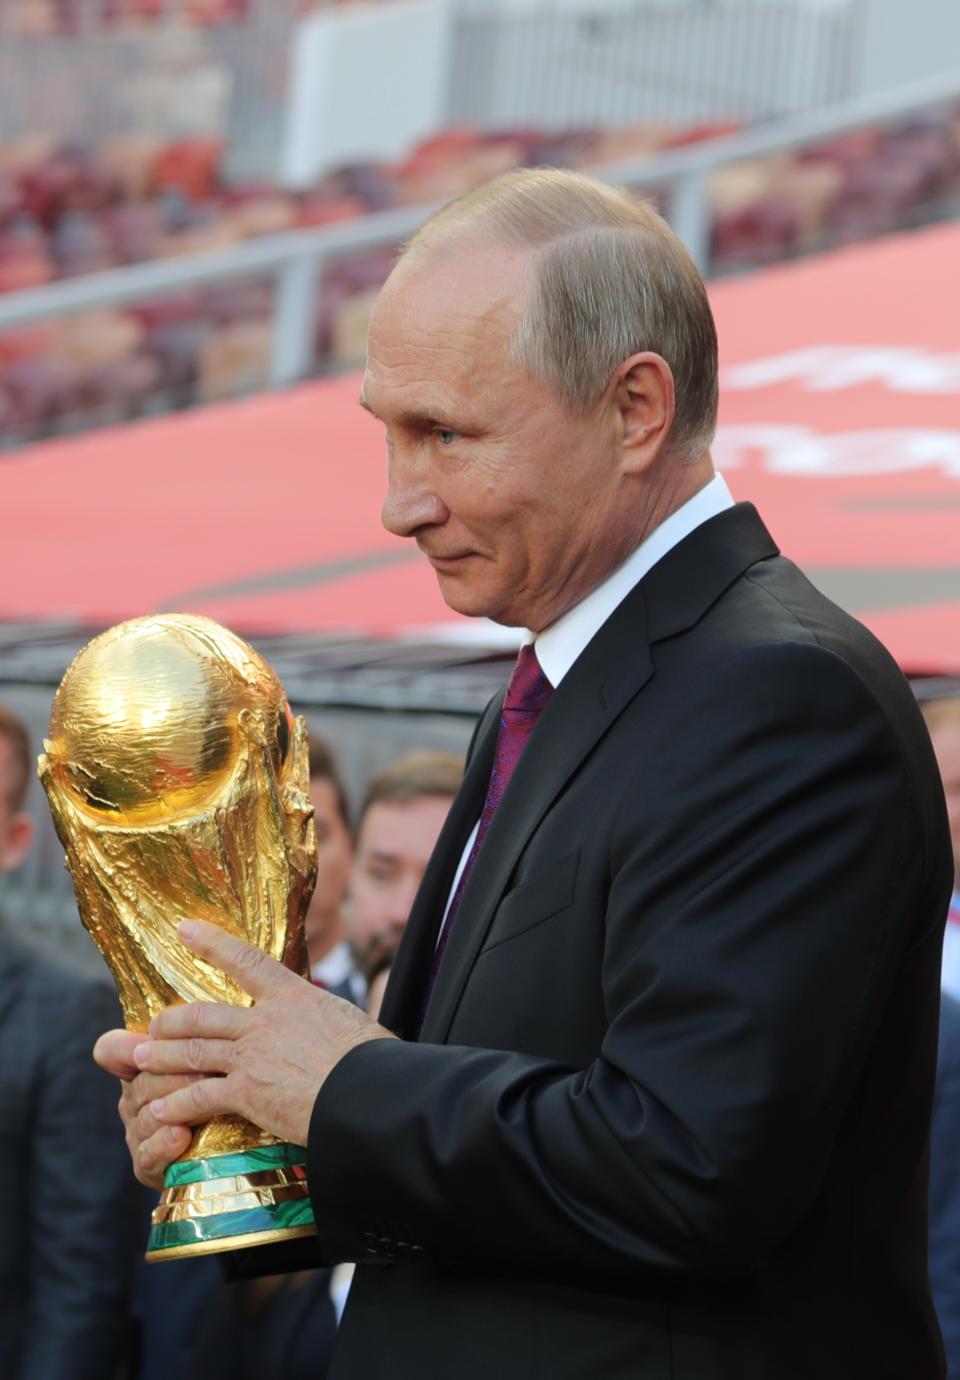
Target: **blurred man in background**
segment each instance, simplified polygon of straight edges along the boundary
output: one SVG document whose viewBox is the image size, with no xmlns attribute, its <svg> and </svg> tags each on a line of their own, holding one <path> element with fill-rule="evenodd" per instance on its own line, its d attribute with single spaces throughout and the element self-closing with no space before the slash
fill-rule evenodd
<svg viewBox="0 0 960 1380">
<path fill-rule="evenodd" d="M 310 794 L 314 809 L 318 854 L 317 880 L 305 922 L 305 932 L 312 978 L 328 989 L 338 991 L 349 979 L 353 966 L 345 936 L 342 909 L 351 865 L 352 849 L 348 803 L 344 783 L 332 752 L 325 740 L 311 737 L 309 754 Z"/>
<path fill-rule="evenodd" d="M 15 931 L 29 927 L 30 916 L 0 918 L 0 1256 L 0 1374 L 7 1380 L 113 1380 L 127 1347 L 128 1292 L 135 1246 L 132 1233 L 136 1187 L 115 1115 L 116 1085 L 90 1059 L 91 1048 L 104 1023 L 118 1023 L 118 1004 L 108 985 L 59 966 L 24 943 Z M 25 860 L 33 838 L 32 820 L 22 811 L 34 763 L 25 728 L 9 710 L 0 703 L 0 871 L 9 871 Z"/>
<path fill-rule="evenodd" d="M 944 787 L 955 865 L 955 884 L 949 911 L 944 941 L 942 980 L 943 989 L 955 998 L 960 998 L 960 694 L 930 700 L 923 705 L 923 712 L 930 734 Z"/>
<path fill-rule="evenodd" d="M 389 968 L 404 930 L 423 874 L 463 775 L 463 759 L 454 753 L 418 750 L 400 758 L 370 780 L 360 810 L 346 916 L 346 933 L 359 980 L 353 983 L 353 1000 L 365 1005 L 367 986 L 375 975 L 381 975 Z"/>
<path fill-rule="evenodd" d="M 463 775 L 463 759 L 454 753 L 421 749 L 400 757 L 371 779 L 363 796 L 356 834 L 356 846 L 346 910 L 346 931 L 353 965 L 347 983 L 331 990 L 365 1009 L 371 1019 L 377 1020 L 394 958 L 424 872 Z M 353 1264 L 340 1264 L 332 1271 L 331 1293 L 338 1316 L 342 1315 L 353 1274 Z"/>
<path fill-rule="evenodd" d="M 929 1210 L 929 1273 L 946 1353 L 949 1380 L 960 1380 L 960 1154 L 960 934 L 960 695 L 932 699 L 922 706 L 944 785 L 956 873 L 956 879 L 944 937 L 938 1065 L 932 1121 Z"/>
</svg>

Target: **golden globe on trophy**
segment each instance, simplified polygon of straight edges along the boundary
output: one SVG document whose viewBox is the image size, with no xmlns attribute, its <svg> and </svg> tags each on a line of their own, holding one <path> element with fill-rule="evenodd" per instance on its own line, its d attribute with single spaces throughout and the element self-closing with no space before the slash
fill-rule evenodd
<svg viewBox="0 0 960 1380">
<path fill-rule="evenodd" d="M 307 973 L 302 924 L 316 878 L 316 831 L 309 797 L 307 732 L 303 718 L 293 719 L 282 686 L 263 658 L 231 632 L 206 618 L 175 614 L 144 617 L 120 624 L 95 638 L 74 657 L 55 696 L 39 772 L 72 876 L 80 915 L 115 978 L 127 1029 L 146 1032 L 151 1018 L 167 1006 L 198 1000 L 252 1005 L 252 999 L 225 974 L 193 955 L 179 941 L 175 927 L 186 917 L 212 920 L 301 974 Z M 258 1245 L 316 1232 L 306 1183 L 305 1149 L 281 1142 L 238 1116 L 217 1116 L 197 1129 L 186 1153 L 169 1167 L 151 1230 L 146 1259 L 159 1260 Z"/>
</svg>

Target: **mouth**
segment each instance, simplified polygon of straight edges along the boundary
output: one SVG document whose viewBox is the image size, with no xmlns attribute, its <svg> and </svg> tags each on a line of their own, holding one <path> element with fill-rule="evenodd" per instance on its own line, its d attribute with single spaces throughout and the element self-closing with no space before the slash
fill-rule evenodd
<svg viewBox="0 0 960 1380">
<path fill-rule="evenodd" d="M 424 552 L 429 562 L 434 569 L 440 571 L 456 569 L 471 557 L 472 552 L 465 552 L 446 555 Z"/>
<path fill-rule="evenodd" d="M 365 970 L 369 975 L 379 968 L 393 963 L 399 945 L 400 935 L 393 935 L 388 938 L 383 936 L 376 937 L 369 942 L 364 956 L 365 960 Z"/>
</svg>

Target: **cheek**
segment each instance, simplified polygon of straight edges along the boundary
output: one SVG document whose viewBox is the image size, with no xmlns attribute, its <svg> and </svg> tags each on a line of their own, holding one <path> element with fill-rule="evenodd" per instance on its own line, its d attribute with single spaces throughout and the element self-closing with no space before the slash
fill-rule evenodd
<svg viewBox="0 0 960 1380">
<path fill-rule="evenodd" d="M 367 933 L 375 922 L 378 907 L 377 892 L 367 883 L 352 881 L 349 891 L 349 924 L 352 931 L 358 934 Z"/>
<path fill-rule="evenodd" d="M 466 531 L 480 537 L 495 538 L 516 528 L 519 514 L 523 513 L 532 498 L 518 482 L 509 462 L 486 463 L 478 457 L 447 482 L 441 496 L 454 521 Z"/>
<path fill-rule="evenodd" d="M 335 844 L 329 841 L 319 844 L 317 852 L 318 872 L 321 876 L 327 875 L 332 871 L 336 871 L 338 867 L 338 851 Z"/>
</svg>

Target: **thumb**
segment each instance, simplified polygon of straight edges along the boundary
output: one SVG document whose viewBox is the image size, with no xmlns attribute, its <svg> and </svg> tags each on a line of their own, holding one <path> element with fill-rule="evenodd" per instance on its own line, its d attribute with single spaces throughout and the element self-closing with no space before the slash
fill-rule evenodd
<svg viewBox="0 0 960 1380">
<path fill-rule="evenodd" d="M 107 1032 L 100 1036 L 93 1049 L 93 1057 L 96 1063 L 105 1070 L 124 1081 L 130 1081 L 141 1071 L 134 1059 L 134 1049 L 148 1039 L 147 1035 L 139 1032 L 115 1029 Z"/>
</svg>

